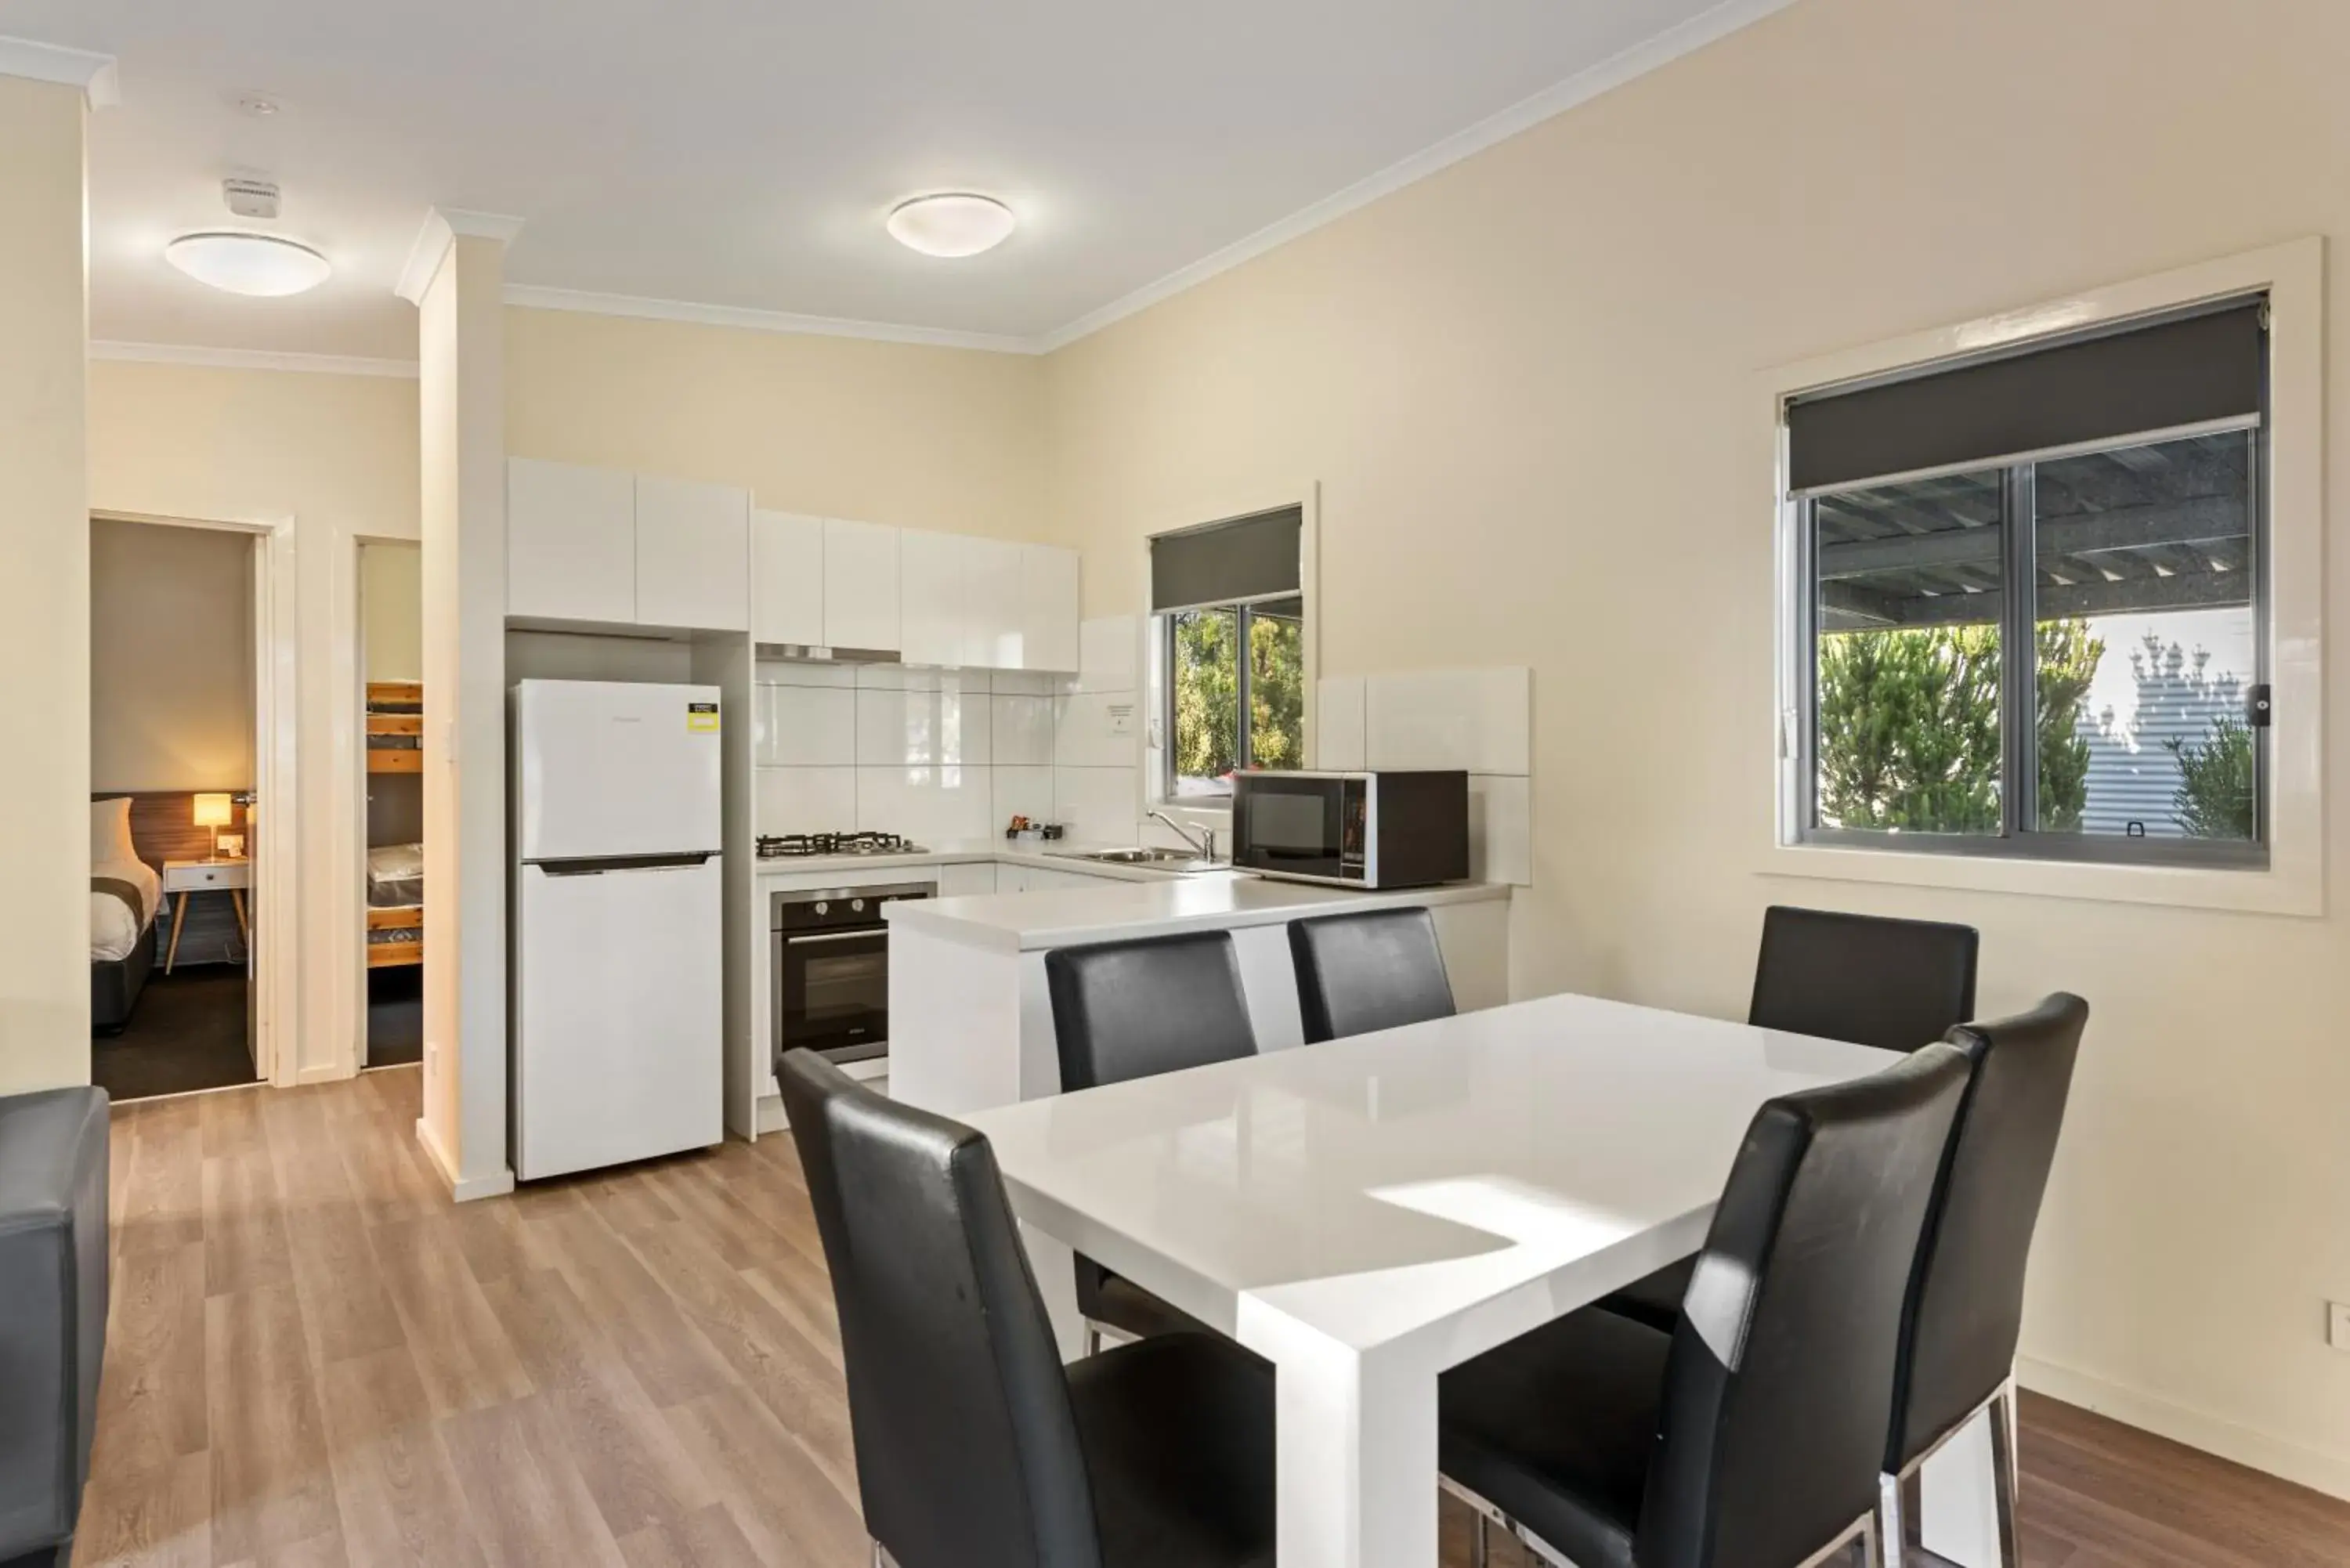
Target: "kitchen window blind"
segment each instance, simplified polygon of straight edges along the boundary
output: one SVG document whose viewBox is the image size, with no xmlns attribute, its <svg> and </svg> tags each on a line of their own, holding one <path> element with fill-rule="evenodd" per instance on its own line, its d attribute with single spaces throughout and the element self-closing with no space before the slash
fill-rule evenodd
<svg viewBox="0 0 2350 1568">
<path fill-rule="evenodd" d="M 1292 506 L 1157 536 L 1150 539 L 1151 612 L 1160 614 L 1213 605 L 1226 605 L 1299 594 L 1303 509 Z"/>
</svg>

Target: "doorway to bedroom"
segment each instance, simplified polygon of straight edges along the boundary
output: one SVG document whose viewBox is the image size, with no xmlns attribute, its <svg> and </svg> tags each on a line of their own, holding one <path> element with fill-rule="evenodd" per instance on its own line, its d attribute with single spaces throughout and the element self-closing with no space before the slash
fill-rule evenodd
<svg viewBox="0 0 2350 1568">
<path fill-rule="evenodd" d="M 362 1066 L 375 1068 L 419 1063 L 422 1055 L 423 898 L 423 761 L 421 546 L 413 543 L 369 541 L 359 544 L 358 566 L 363 712 L 366 927 L 363 950 L 367 1004 Z"/>
<path fill-rule="evenodd" d="M 111 518 L 91 519 L 91 934 L 94 1082 L 118 1101 L 214 1089 L 257 1082 L 253 932 L 257 761 L 257 539 L 251 532 Z"/>
</svg>

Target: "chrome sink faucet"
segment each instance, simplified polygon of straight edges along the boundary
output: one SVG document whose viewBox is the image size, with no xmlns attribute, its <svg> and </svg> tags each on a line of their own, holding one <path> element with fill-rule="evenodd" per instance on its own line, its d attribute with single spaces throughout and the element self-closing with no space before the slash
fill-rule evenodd
<svg viewBox="0 0 2350 1568">
<path fill-rule="evenodd" d="M 1169 826 L 1201 859 L 1211 862 L 1215 859 L 1212 829 L 1200 829 L 1199 837 L 1194 838 L 1191 830 L 1161 810 L 1151 809 L 1147 815 Z"/>
</svg>

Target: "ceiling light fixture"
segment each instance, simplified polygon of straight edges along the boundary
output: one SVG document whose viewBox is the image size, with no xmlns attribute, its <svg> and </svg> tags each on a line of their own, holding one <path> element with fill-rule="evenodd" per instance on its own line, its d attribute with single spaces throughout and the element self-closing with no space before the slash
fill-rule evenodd
<svg viewBox="0 0 2350 1568">
<path fill-rule="evenodd" d="M 332 266 L 320 253 L 290 240 L 249 233 L 211 232 L 182 235 L 166 246 L 165 258 L 182 272 L 213 287 L 241 295 L 267 297 L 292 296 L 316 287 L 331 276 Z"/>
<path fill-rule="evenodd" d="M 955 259 L 979 254 L 1000 244 L 1012 234 L 1017 220 L 1009 207 L 993 198 L 973 193 L 954 192 L 917 197 L 901 203 L 891 212 L 886 223 L 890 235 L 912 250 L 934 257 Z"/>
</svg>

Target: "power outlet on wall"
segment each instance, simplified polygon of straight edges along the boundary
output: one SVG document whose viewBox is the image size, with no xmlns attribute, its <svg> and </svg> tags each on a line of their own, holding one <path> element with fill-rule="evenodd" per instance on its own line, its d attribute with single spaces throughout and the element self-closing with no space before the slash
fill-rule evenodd
<svg viewBox="0 0 2350 1568">
<path fill-rule="evenodd" d="M 2350 1303 L 2329 1303 L 2328 1344 L 2338 1351 L 2350 1352 Z"/>
</svg>

